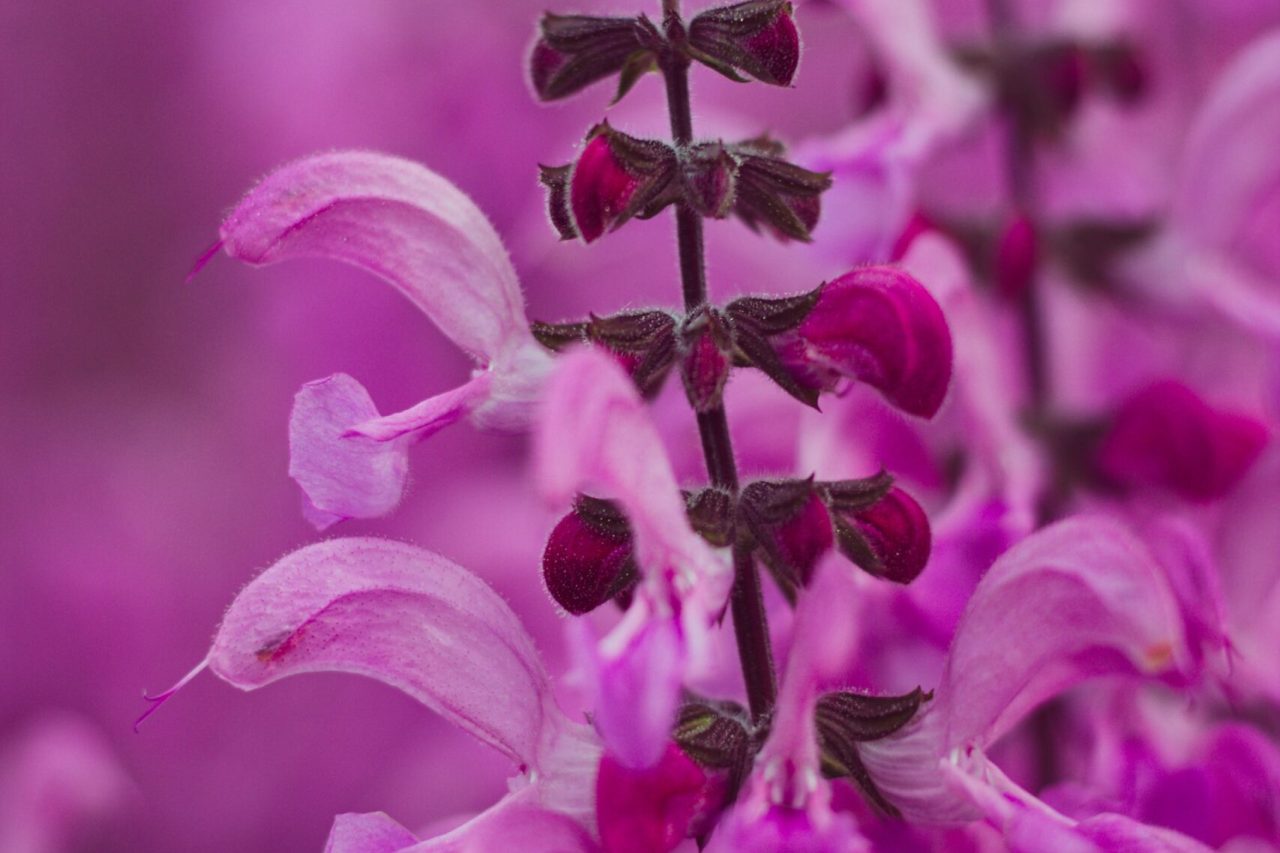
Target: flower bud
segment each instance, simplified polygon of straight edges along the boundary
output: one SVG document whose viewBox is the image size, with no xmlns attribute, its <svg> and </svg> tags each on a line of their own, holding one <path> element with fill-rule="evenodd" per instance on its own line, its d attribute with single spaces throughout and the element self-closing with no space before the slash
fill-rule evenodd
<svg viewBox="0 0 1280 853">
<path fill-rule="evenodd" d="M 1103 476 L 1121 488 L 1155 487 L 1172 492 L 1188 500 L 1207 501 L 1224 496 L 1243 478 L 1268 441 L 1265 425 L 1243 414 L 1212 408 L 1184 384 L 1166 380 L 1138 392 L 1121 405 L 1097 451 L 1096 463 Z"/>
<path fill-rule="evenodd" d="M 749 0 L 735 4 L 706 10 L 693 18 L 688 27 L 688 52 L 693 58 L 732 79 L 745 82 L 740 72 L 767 84 L 786 86 L 791 84 L 798 66 L 800 51 L 799 34 L 794 21 L 792 4 L 786 0 Z"/>
<path fill-rule="evenodd" d="M 530 81 L 538 99 L 547 101 L 564 98 L 608 76 L 622 74 L 615 101 L 620 99 L 640 75 L 654 66 L 653 48 L 662 40 L 656 29 L 646 18 L 619 18 L 576 15 L 558 15 L 546 13 L 540 23 L 539 36 L 531 52 L 529 62 Z"/>
<path fill-rule="evenodd" d="M 583 150 L 574 166 L 541 167 L 541 181 L 547 189 L 551 221 L 563 240 L 578 237 L 589 243 L 597 239 L 607 230 L 615 229 L 634 216 L 647 219 L 680 198 L 679 167 L 674 149 L 662 141 L 638 139 L 619 132 L 603 122 L 590 130 Z"/>
<path fill-rule="evenodd" d="M 727 217 L 732 212 L 738 164 L 721 141 L 696 144 L 688 149 L 684 174 L 685 200 L 704 216 L 720 219 Z"/>
<path fill-rule="evenodd" d="M 833 391 L 845 379 L 861 381 L 878 389 L 891 404 L 909 414 L 931 418 L 941 406 L 950 380 L 952 365 L 952 342 L 946 319 L 936 301 L 917 280 L 895 267 L 877 266 L 858 268 L 823 286 L 812 310 L 793 332 L 776 336 L 772 341 L 780 360 L 797 385 L 815 391 Z"/>
<path fill-rule="evenodd" d="M 636 568 L 632 558 L 633 544 L 629 526 L 624 516 L 608 501 L 581 496 L 573 510 L 558 523 L 549 537 L 542 560 L 544 581 L 554 600 L 569 613 L 579 615 L 589 612 L 622 592 L 636 578 Z"/>
<path fill-rule="evenodd" d="M 681 331 L 682 347 L 681 375 L 690 405 L 699 413 L 709 411 L 721 405 L 723 390 L 731 368 L 732 343 L 729 332 L 719 312 L 703 307 L 686 318 Z"/>
<path fill-rule="evenodd" d="M 867 508 L 852 512 L 835 511 L 836 542 L 843 554 L 868 573 L 896 583 L 909 584 L 925 569 L 931 549 L 931 529 L 926 515 L 918 503 L 905 492 L 895 487 L 890 489 L 882 499 Z"/>
<path fill-rule="evenodd" d="M 834 537 L 830 515 L 812 479 L 776 482 L 760 481 L 749 484 L 742 492 L 739 505 L 740 516 L 759 548 L 762 558 L 785 592 L 789 594 L 808 584 L 819 558 L 832 547 Z"/>
<path fill-rule="evenodd" d="M 1030 221 L 1024 215 L 1016 215 L 1006 226 L 997 241 L 994 268 L 994 283 L 998 294 L 1011 301 L 1020 301 L 1030 288 L 1038 261 L 1038 248 L 1036 232 Z"/>
</svg>

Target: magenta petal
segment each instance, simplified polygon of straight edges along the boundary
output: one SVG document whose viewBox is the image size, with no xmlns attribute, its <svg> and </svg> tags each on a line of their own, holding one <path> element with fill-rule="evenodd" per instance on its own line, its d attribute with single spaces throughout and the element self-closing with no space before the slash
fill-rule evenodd
<svg viewBox="0 0 1280 853">
<path fill-rule="evenodd" d="M 889 267 L 858 268 L 825 285 L 817 304 L 797 331 L 804 348 L 800 359 L 789 358 L 792 368 L 810 379 L 810 383 L 830 387 L 841 377 L 856 379 L 877 388 L 894 406 L 910 414 L 931 418 L 942 404 L 952 373 L 952 342 L 946 319 L 936 301 L 920 283 L 901 270 Z"/>
<path fill-rule="evenodd" d="M 347 437 L 350 427 L 378 418 L 378 412 L 367 392 L 359 382 L 344 373 L 335 375 L 303 385 L 296 396 L 290 419 L 290 475 L 300 484 L 305 496 L 304 513 L 319 530 L 341 519 L 377 517 L 391 511 L 401 499 L 407 475 L 407 455 L 404 443 L 381 443 L 362 436 Z"/>
<path fill-rule="evenodd" d="M 315 155 L 279 168 L 250 191 L 220 227 L 227 254 L 258 266 L 297 257 L 322 257 L 347 262 L 384 278 L 414 302 L 457 345 L 485 363 L 500 353 L 511 339 L 528 335 L 519 283 L 502 242 L 482 212 L 452 183 L 417 163 L 373 152 L 349 151 Z"/>
<path fill-rule="evenodd" d="M 1137 392 L 1120 407 L 1097 453 L 1098 466 L 1110 480 L 1127 487 L 1155 487 L 1169 490 L 1189 500 L 1209 500 L 1222 497 L 1236 485 L 1259 456 L 1268 438 L 1264 424 L 1241 414 L 1212 408 L 1189 388 L 1177 382 L 1164 381 Z"/>
<path fill-rule="evenodd" d="M 695 818 L 715 804 L 707 801 L 712 792 L 707 774 L 676 746 L 669 743 L 660 761 L 651 768 L 635 769 L 623 765 L 607 754 L 601 760 L 596 785 L 600 837 L 606 850 L 612 853 L 642 853 L 670 851 L 686 837 Z"/>
<path fill-rule="evenodd" d="M 669 618 L 657 617 L 650 613 L 643 599 L 637 599 L 619 626 L 598 644 L 585 637 L 579 645 L 583 651 L 582 667 L 585 672 L 594 723 L 609 752 L 629 767 L 651 767 L 660 759 L 667 744 L 679 702 L 681 681 L 685 668 L 685 649 L 676 623 Z"/>
<path fill-rule="evenodd" d="M 417 843 L 416 836 L 383 812 L 361 814 L 349 813 L 336 815 L 323 853 L 393 853 Z"/>
<path fill-rule="evenodd" d="M 337 671 L 366 675 L 400 689 L 511 758 L 522 767 L 536 767 L 550 703 L 551 687 L 532 640 L 502 598 L 473 574 L 438 555 L 405 544 L 375 539 L 338 539 L 311 545 L 287 555 L 244 588 L 226 613 L 210 651 L 209 668 L 226 681 L 247 691 L 300 672 Z"/>
<path fill-rule="evenodd" d="M 570 210 L 578 232 L 587 244 L 595 240 L 608 230 L 623 212 L 639 184 L 639 179 L 629 174 L 612 151 L 607 133 L 599 133 L 588 142 L 575 165 L 571 179 L 569 195 Z"/>
</svg>

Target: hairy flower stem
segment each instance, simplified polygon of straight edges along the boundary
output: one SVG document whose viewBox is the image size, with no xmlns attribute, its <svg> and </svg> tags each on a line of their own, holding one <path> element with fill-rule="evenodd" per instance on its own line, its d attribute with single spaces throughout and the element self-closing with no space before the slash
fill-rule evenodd
<svg viewBox="0 0 1280 853">
<path fill-rule="evenodd" d="M 755 721 L 766 719 L 773 706 L 776 694 L 776 679 L 758 569 L 749 549 L 735 540 L 733 555 L 735 578 L 730 597 L 736 639 L 750 710 Z M 689 204 L 676 205 L 677 240 L 685 311 L 690 312 L 707 302 L 702 217 Z M 726 414 L 722 405 L 698 415 L 697 420 L 708 473 L 713 484 L 737 496 L 739 482 Z M 692 123 L 688 82 L 689 60 L 673 51 L 663 66 L 672 134 L 677 145 L 687 145 L 692 139 Z M 683 37 L 683 25 L 679 20 L 678 0 L 662 0 L 667 36 L 673 40 Z"/>
</svg>

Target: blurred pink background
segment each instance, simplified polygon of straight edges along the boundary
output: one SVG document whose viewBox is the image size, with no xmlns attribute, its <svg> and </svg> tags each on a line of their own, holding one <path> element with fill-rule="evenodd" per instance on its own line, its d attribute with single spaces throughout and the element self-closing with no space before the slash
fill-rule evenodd
<svg viewBox="0 0 1280 853">
<path fill-rule="evenodd" d="M 544 219 L 536 165 L 567 161 L 586 128 L 604 114 L 604 89 L 549 109 L 532 103 L 521 64 L 544 0 L 409 0 L 87 4 L 67 0 L 7 1 L 0 8 L 0 247 L 6 318 L 0 342 L 3 466 L 0 625 L 0 846 L 6 850 L 320 850 L 335 812 L 385 810 L 410 827 L 493 802 L 509 772 L 500 759 L 395 691 L 354 677 L 313 676 L 244 695 L 204 674 L 133 734 L 144 691 L 166 688 L 203 656 L 220 614 L 240 586 L 283 553 L 318 538 L 299 515 L 297 489 L 287 476 L 286 419 L 298 385 L 339 370 L 358 376 L 387 412 L 459 383 L 470 366 L 404 299 L 365 275 L 327 263 L 297 263 L 255 272 L 218 257 L 189 285 L 183 278 L 215 234 L 220 217 L 259 174 L 289 159 L 330 147 L 372 147 L 420 160 L 458 183 L 487 212 L 512 251 L 535 318 L 554 320 L 678 297 L 668 219 L 631 226 L 603 249 L 556 244 Z M 527 623 L 557 672 L 563 668 L 561 624 L 536 574 L 549 516 L 523 482 L 523 441 L 454 428 L 412 455 L 413 487 L 401 510 L 385 521 L 347 524 L 336 533 L 397 536 L 441 552 L 490 579 Z M 860 37 L 847 19 L 817 5 L 805 12 L 807 50 L 796 92 L 739 87 L 703 72 L 694 80 L 703 131 L 719 116 L 750 134 L 769 129 L 792 139 L 837 129 L 853 115 L 863 59 Z M 804 254 L 745 238 L 741 225 L 716 223 L 709 234 L 714 289 L 797 290 L 832 272 Z M 609 116 L 625 130 L 661 129 L 656 80 L 646 80 Z M 591 12 L 635 4 L 589 3 Z"/>
</svg>

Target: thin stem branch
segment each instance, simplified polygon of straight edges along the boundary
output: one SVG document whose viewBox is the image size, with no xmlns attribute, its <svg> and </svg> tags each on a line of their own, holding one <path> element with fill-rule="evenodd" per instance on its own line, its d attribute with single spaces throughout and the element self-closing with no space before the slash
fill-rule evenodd
<svg viewBox="0 0 1280 853">
<path fill-rule="evenodd" d="M 776 696 L 776 679 L 758 569 L 748 546 L 735 542 L 733 552 L 735 578 L 730 597 L 736 639 L 749 705 L 754 720 L 761 721 L 771 712 Z M 707 301 L 703 223 L 700 214 L 685 203 L 676 205 L 677 240 L 684 306 L 687 313 L 695 310 Z M 739 482 L 726 413 L 722 405 L 710 411 L 698 414 L 697 418 L 708 474 L 713 484 L 737 496 Z M 663 64 L 672 134 L 677 146 L 688 145 L 692 139 L 692 121 L 688 82 L 688 59 L 673 52 Z M 674 39 L 683 37 L 683 26 L 679 19 L 678 0 L 662 0 L 668 38 Z"/>
</svg>

